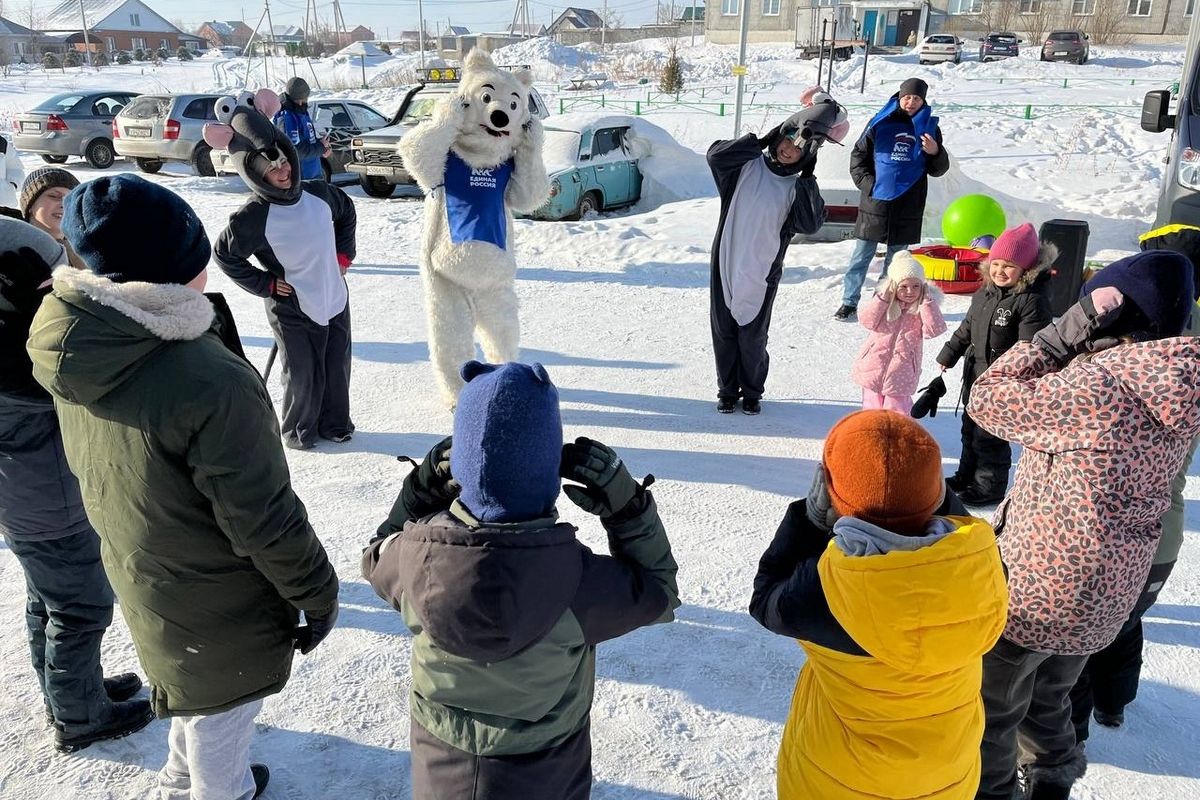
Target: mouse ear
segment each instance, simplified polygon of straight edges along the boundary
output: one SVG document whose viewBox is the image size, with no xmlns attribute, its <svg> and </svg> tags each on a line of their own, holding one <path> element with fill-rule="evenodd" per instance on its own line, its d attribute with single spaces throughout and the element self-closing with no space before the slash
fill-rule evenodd
<svg viewBox="0 0 1200 800">
<path fill-rule="evenodd" d="M 227 149 L 234 136 L 234 131 L 228 124 L 222 124 L 206 123 L 203 127 L 203 137 L 206 143 L 215 149 Z"/>
<path fill-rule="evenodd" d="M 233 96 L 224 96 L 215 101 L 215 112 L 218 121 L 224 124 L 229 124 L 238 104 L 237 98 Z"/>
<path fill-rule="evenodd" d="M 272 120 L 279 111 L 281 107 L 281 102 L 278 94 L 272 90 L 264 88 L 254 94 L 252 106 Z"/>
</svg>

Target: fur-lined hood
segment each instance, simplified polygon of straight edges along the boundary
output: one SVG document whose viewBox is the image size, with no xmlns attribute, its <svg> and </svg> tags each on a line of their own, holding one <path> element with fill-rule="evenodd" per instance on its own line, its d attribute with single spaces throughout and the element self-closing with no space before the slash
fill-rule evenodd
<svg viewBox="0 0 1200 800">
<path fill-rule="evenodd" d="M 1059 255 L 1059 250 L 1054 243 L 1042 242 L 1039 248 L 1037 260 L 1033 267 L 1023 272 L 1021 277 L 1012 289 L 1013 293 L 1020 294 L 1031 288 L 1039 279 L 1048 280 L 1050 275 L 1050 268 Z M 990 275 L 990 261 L 985 259 L 981 267 L 981 272 L 985 287 L 994 285 Z"/>
<path fill-rule="evenodd" d="M 171 343 L 197 340 L 214 325 L 213 305 L 202 293 L 178 284 L 118 283 L 83 270 L 62 266 L 54 272 L 53 291 L 43 302 L 31 326 L 28 349 L 34 365 L 34 376 L 49 392 L 69 402 L 87 404 L 104 396 L 131 376 L 148 356 Z"/>
</svg>

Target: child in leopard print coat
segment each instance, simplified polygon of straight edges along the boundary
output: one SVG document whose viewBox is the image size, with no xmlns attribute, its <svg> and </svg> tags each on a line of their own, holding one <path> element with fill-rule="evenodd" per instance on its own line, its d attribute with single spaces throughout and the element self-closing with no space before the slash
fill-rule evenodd
<svg viewBox="0 0 1200 800">
<path fill-rule="evenodd" d="M 983 693 L 986 715 L 979 800 L 1010 800 L 1016 784 L 1018 728 L 1027 754 L 1031 800 L 1064 800 L 1087 764 L 1071 723 L 1068 695 L 1088 657 L 1112 641 L 1127 618 L 1145 582 L 1171 499 L 1171 484 L 1200 428 L 1200 340 L 1181 336 L 1194 298 L 1192 265 L 1176 252 L 1150 251 L 1124 259 L 1104 268 L 1084 286 L 1084 298 L 1061 318 L 1003 355 L 975 382 L 969 404 L 970 415 L 991 434 L 1024 445 L 1012 490 L 996 512 L 994 524 L 1009 577 L 1009 616 L 1005 634 L 984 660 Z"/>
</svg>

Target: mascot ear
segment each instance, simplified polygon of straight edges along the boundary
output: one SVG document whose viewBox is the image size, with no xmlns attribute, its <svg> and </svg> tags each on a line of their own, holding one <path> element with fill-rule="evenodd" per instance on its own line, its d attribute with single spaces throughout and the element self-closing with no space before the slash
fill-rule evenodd
<svg viewBox="0 0 1200 800">
<path fill-rule="evenodd" d="M 220 124 L 206 123 L 203 127 L 203 137 L 206 143 L 215 149 L 227 149 L 234 136 L 234 131 L 228 124 Z"/>
<path fill-rule="evenodd" d="M 544 366 L 541 363 L 535 362 L 530 365 L 532 373 L 538 381 L 545 384 L 552 385 L 552 382 L 550 377 Z"/>
<path fill-rule="evenodd" d="M 469 70 L 495 69 L 495 64 L 488 52 L 477 47 L 472 49 L 464 60 L 464 69 Z"/>
<path fill-rule="evenodd" d="M 531 71 L 527 69 L 520 69 L 514 73 L 514 76 L 520 84 L 526 88 L 529 88 L 533 82 L 533 76 Z"/>
<path fill-rule="evenodd" d="M 281 107 L 281 102 L 278 94 L 272 90 L 264 88 L 258 91 L 253 97 L 251 105 L 266 116 L 268 119 L 272 119 L 279 111 Z"/>
<path fill-rule="evenodd" d="M 469 361 L 464 362 L 460 369 L 460 375 L 465 382 L 469 382 L 480 375 L 486 374 L 494 371 L 499 368 L 498 365 L 486 364 L 473 359 Z"/>
<path fill-rule="evenodd" d="M 238 104 L 236 96 L 224 96 L 215 101 L 215 113 L 217 118 L 220 123 L 227 124 L 231 121 L 233 113 Z"/>
</svg>

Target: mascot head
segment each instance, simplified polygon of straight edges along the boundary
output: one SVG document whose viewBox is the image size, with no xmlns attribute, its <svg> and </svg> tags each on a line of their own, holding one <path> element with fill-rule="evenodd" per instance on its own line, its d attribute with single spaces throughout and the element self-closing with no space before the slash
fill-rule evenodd
<svg viewBox="0 0 1200 800">
<path fill-rule="evenodd" d="M 257 93 L 243 92 L 239 95 L 222 97 L 216 101 L 217 124 L 209 123 L 203 127 L 203 138 L 213 149 L 227 149 L 232 157 L 234 168 L 255 194 L 270 202 L 290 204 L 297 200 L 301 193 L 301 176 L 299 160 L 294 145 L 272 122 L 272 118 L 281 108 L 280 96 L 268 89 L 260 89 Z M 286 165 L 290 168 L 291 177 L 288 185 L 282 188 L 267 181 L 266 174 Z"/>
<path fill-rule="evenodd" d="M 460 102 L 464 112 L 464 119 L 455 142 L 455 149 L 474 167 L 493 166 L 507 161 L 523 139 L 531 122 L 529 97 L 532 75 L 527 69 L 511 72 L 498 68 L 488 53 L 477 48 L 471 50 L 465 60 L 458 93 L 441 102 L 445 103 Z"/>
</svg>

